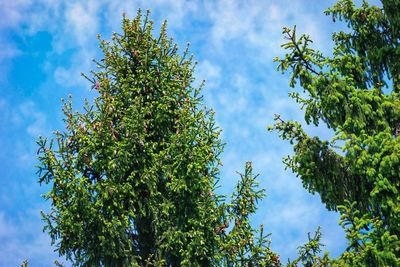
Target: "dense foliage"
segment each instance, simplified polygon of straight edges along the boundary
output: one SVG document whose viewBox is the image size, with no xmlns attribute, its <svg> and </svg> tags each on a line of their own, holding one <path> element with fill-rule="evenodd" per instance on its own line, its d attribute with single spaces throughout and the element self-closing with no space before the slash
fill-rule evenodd
<svg viewBox="0 0 400 267">
<path fill-rule="evenodd" d="M 200 88 L 193 87 L 193 70 L 195 65 L 187 49 L 179 56 L 177 46 L 166 36 L 166 23 L 163 24 L 160 35 L 155 39 L 152 33 L 154 23 L 140 13 L 134 20 L 123 19 L 122 34 L 113 33 L 112 42 L 100 40 L 100 45 L 105 57 L 96 63 L 98 70 L 89 77 L 84 75 L 92 84 L 98 95 L 93 104 L 86 102 L 83 112 L 73 112 L 71 99 L 64 101 L 65 131 L 55 132 L 55 137 L 51 139 L 42 138 L 38 139 L 40 164 L 39 169 L 40 183 L 52 184 L 52 189 L 44 196 L 52 202 L 51 212 L 42 214 L 47 224 L 45 228 L 56 245 L 57 251 L 78 266 L 242 266 L 265 260 L 278 263 L 279 259 L 267 249 L 266 237 L 261 230 L 259 237 L 253 237 L 258 232 L 250 226 L 249 216 L 256 211 L 255 203 L 262 195 L 253 177 L 251 163 L 247 164 L 231 203 L 224 202 L 223 197 L 215 194 L 214 189 L 218 181 L 219 156 L 222 146 L 219 136 L 220 130 L 215 126 L 212 111 L 202 106 Z M 235 225 L 227 231 L 230 222 Z"/>
<path fill-rule="evenodd" d="M 61 240 L 57 245 L 59 253 L 76 262 L 91 266 L 103 264 L 108 266 L 143 265 L 150 263 L 160 266 L 165 264 L 176 266 L 190 263 L 203 266 L 210 265 L 214 258 L 217 236 L 214 232 L 218 219 L 216 198 L 211 194 L 215 182 L 221 144 L 218 138 L 219 130 L 215 127 L 211 111 L 201 107 L 199 89 L 192 86 L 193 76 L 192 58 L 178 55 L 176 46 L 166 36 L 166 28 L 164 23 L 159 39 L 152 36 L 152 22 L 140 15 L 132 21 L 123 18 L 123 34 L 114 34 L 112 43 L 101 41 L 100 45 L 105 57 L 97 63 L 98 71 L 89 79 L 99 94 L 92 105 L 86 104 L 84 113 L 73 113 L 71 101 L 66 101 L 64 107 L 66 131 L 56 133 L 56 147 L 53 140 L 40 139 L 40 182 L 52 183 L 53 189 L 45 196 L 52 200 L 53 207 L 50 213 L 44 215 L 47 221 L 47 228 L 53 240 Z"/>
<path fill-rule="evenodd" d="M 334 48 L 331 56 L 326 56 L 310 47 L 311 41 L 307 35 L 296 36 L 296 29 L 285 28 L 283 32 L 288 41 L 282 46 L 289 52 L 283 59 L 277 58 L 280 70 L 291 72 L 291 86 L 295 87 L 297 82 L 304 89 L 304 93 L 292 92 L 291 96 L 298 102 L 305 111 L 305 121 L 317 125 L 322 122 L 335 132 L 334 138 L 328 141 L 306 135 L 299 122 L 284 121 L 278 114 L 273 128 L 280 132 L 282 138 L 290 141 L 294 146 L 294 156 L 285 158 L 284 163 L 301 178 L 304 186 L 312 193 L 317 192 L 328 209 L 341 211 L 342 216 L 341 223 L 345 227 L 349 244 L 348 250 L 341 257 L 339 264 L 353 266 L 400 266 L 400 245 L 399 241 L 400 227 L 400 96 L 400 1 L 382 1 L 383 7 L 372 6 L 365 2 L 357 8 L 351 0 L 341 0 L 325 12 L 335 20 L 339 19 L 348 25 L 350 31 L 342 31 L 333 34 Z"/>
</svg>

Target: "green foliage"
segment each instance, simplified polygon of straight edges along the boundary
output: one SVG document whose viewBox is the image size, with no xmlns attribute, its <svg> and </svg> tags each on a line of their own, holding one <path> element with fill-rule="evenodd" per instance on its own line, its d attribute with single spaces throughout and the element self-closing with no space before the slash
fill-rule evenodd
<svg viewBox="0 0 400 267">
<path fill-rule="evenodd" d="M 345 205 L 338 207 L 342 214 L 341 216 L 340 223 L 345 230 L 347 239 L 349 240 L 349 246 L 338 262 L 343 266 L 400 266 L 400 260 L 398 256 L 400 244 L 400 242 L 397 235 L 390 234 L 383 226 L 383 222 L 378 218 L 370 218 L 369 214 L 361 214 L 359 210 L 356 209 L 356 202 L 351 203 L 346 201 Z"/>
<path fill-rule="evenodd" d="M 277 114 L 275 125 L 269 129 L 276 129 L 282 138 L 294 144 L 294 156 L 285 158 L 284 163 L 301 178 L 304 186 L 312 193 L 318 192 L 329 210 L 339 210 L 342 215 L 341 224 L 345 227 L 350 244 L 349 250 L 341 258 L 338 265 L 346 263 L 350 266 L 398 266 L 400 257 L 398 238 L 400 231 L 400 159 L 400 46 L 399 1 L 382 1 L 383 8 L 371 6 L 366 2 L 356 8 L 352 0 L 341 0 L 325 12 L 335 20 L 339 19 L 348 24 L 349 32 L 333 33 L 334 48 L 331 56 L 325 56 L 311 47 L 312 40 L 306 35 L 296 36 L 296 29 L 285 28 L 283 32 L 288 41 L 283 46 L 288 52 L 284 58 L 276 58 L 281 72 L 292 71 L 290 84 L 293 88 L 298 83 L 303 89 L 303 94 L 296 92 L 290 94 L 301 106 L 305 111 L 305 122 L 316 125 L 322 122 L 335 132 L 334 138 L 329 141 L 307 135 L 298 122 L 285 121 Z"/>
<path fill-rule="evenodd" d="M 218 200 L 212 193 L 217 181 L 219 158 L 222 148 L 218 135 L 220 131 L 215 125 L 212 112 L 201 105 L 200 88 L 193 87 L 193 59 L 187 56 L 187 49 L 179 56 L 177 46 L 167 37 L 165 22 L 162 27 L 160 35 L 156 38 L 152 36 L 153 22 L 139 13 L 134 20 L 123 19 L 121 34 L 114 33 L 111 42 L 101 40 L 100 45 L 105 57 L 96 63 L 98 69 L 89 80 L 98 94 L 93 104 L 86 103 L 83 112 L 73 112 L 71 99 L 64 101 L 64 109 L 66 129 L 61 132 L 55 132 L 55 137 L 49 140 L 44 138 L 38 139 L 40 164 L 39 169 L 40 183 L 52 184 L 52 189 L 44 196 L 52 202 L 51 212 L 42 215 L 46 222 L 46 228 L 61 255 L 74 262 L 75 266 L 154 266 L 212 266 L 218 246 L 219 237 L 214 231 L 219 223 Z"/>
<path fill-rule="evenodd" d="M 240 179 L 234 192 L 231 197 L 231 203 L 226 207 L 224 217 L 225 223 L 218 230 L 220 231 L 229 227 L 230 224 L 234 224 L 230 231 L 222 235 L 221 251 L 223 255 L 221 266 L 280 266 L 279 256 L 271 252 L 269 247 L 270 241 L 266 238 L 269 236 L 264 234 L 264 228 L 261 224 L 260 229 L 256 229 L 251 226 L 250 215 L 254 214 L 257 209 L 256 205 L 259 200 L 265 196 L 264 190 L 258 188 L 257 176 L 252 175 L 252 162 L 247 162 L 245 168 L 245 173 L 240 175 Z"/>
<path fill-rule="evenodd" d="M 286 267 L 296 267 L 300 262 L 304 266 L 309 267 L 316 266 L 320 267 L 331 266 L 331 261 L 326 252 L 322 258 L 318 255 L 322 252 L 321 248 L 323 245 L 321 242 L 322 235 L 319 227 L 312 238 L 309 232 L 308 235 L 308 241 L 305 245 L 298 247 L 298 254 L 299 254 L 298 258 L 293 261 L 288 263 Z"/>
</svg>

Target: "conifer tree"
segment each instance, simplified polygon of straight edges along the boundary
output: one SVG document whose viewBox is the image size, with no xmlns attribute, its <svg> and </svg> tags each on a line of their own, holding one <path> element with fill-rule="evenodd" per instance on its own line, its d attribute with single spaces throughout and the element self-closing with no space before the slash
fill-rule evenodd
<svg viewBox="0 0 400 267">
<path fill-rule="evenodd" d="M 285 57 L 276 59 L 282 72 L 291 72 L 290 86 L 295 87 L 297 82 L 303 89 L 303 95 L 296 91 L 290 94 L 305 111 L 305 120 L 309 125 L 323 123 L 335 132 L 335 137 L 331 140 L 325 140 L 307 135 L 298 122 L 285 121 L 277 114 L 276 123 L 271 129 L 277 130 L 282 138 L 294 144 L 294 155 L 286 158 L 284 162 L 302 181 L 304 186 L 312 193 L 318 193 L 328 209 L 340 211 L 342 215 L 341 222 L 346 230 L 349 243 L 348 251 L 341 256 L 340 266 L 400 266 L 399 236 L 400 232 L 400 94 L 400 2 L 396 0 L 382 0 L 382 7 L 370 5 L 364 1 L 360 7 L 356 7 L 352 0 L 339 0 L 334 6 L 325 12 L 334 19 L 345 22 L 350 29 L 333 34 L 334 47 L 331 56 L 326 56 L 311 47 L 312 40 L 306 35 L 297 36 L 296 29 L 285 28 L 283 33 L 287 40 L 283 46 L 288 52 Z"/>
<path fill-rule="evenodd" d="M 194 87 L 193 69 L 195 65 L 187 49 L 180 56 L 177 46 L 167 36 L 165 22 L 158 37 L 152 37 L 153 22 L 140 13 L 133 21 L 123 17 L 122 34 L 114 33 L 111 42 L 101 40 L 100 45 L 105 57 L 96 63 L 98 69 L 90 76 L 84 75 L 99 93 L 92 105 L 86 102 L 83 112 L 73 112 L 71 99 L 64 102 L 65 130 L 55 133 L 55 138 L 49 140 L 42 138 L 38 140 L 40 164 L 39 168 L 40 182 L 53 185 L 45 197 L 51 200 L 52 207 L 50 212 L 43 215 L 47 223 L 46 228 L 56 246 L 59 253 L 79 266 L 208 266 L 214 265 L 218 236 L 214 229 L 219 225 L 218 200 L 212 192 L 217 181 L 219 158 L 222 148 L 218 128 L 215 124 L 212 112 L 201 104 L 200 88 Z"/>
</svg>

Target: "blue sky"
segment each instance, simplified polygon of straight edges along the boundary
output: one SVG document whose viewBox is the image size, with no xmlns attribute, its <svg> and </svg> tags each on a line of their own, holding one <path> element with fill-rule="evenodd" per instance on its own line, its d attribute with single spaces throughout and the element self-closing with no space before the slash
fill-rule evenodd
<svg viewBox="0 0 400 267">
<path fill-rule="evenodd" d="M 267 191 L 267 195 L 254 219 L 255 224 L 264 224 L 266 231 L 271 232 L 272 248 L 282 255 L 283 260 L 296 255 L 297 247 L 307 241 L 307 232 L 314 232 L 320 224 L 323 234 L 323 241 L 333 257 L 339 255 L 346 247 L 343 230 L 338 226 L 338 214 L 326 211 L 318 196 L 309 194 L 302 188 L 301 183 L 290 171 L 285 171 L 280 158 L 292 152 L 290 145 L 280 140 L 276 133 L 267 132 L 266 127 L 272 124 L 275 112 L 281 114 L 283 118 L 303 121 L 301 112 L 295 102 L 289 98 L 288 76 L 277 72 L 273 57 L 283 55 L 280 45 L 283 41 L 281 33 L 282 27 L 297 25 L 298 31 L 310 34 L 316 47 L 328 54 L 332 46 L 330 34 L 341 26 L 332 23 L 322 12 L 335 1 L 301 0 L 256 0 L 186 1 L 182 0 L 140 1 L 118 1 L 0 0 L 0 93 L 0 266 L 17 266 L 24 259 L 29 259 L 31 266 L 49 266 L 57 257 L 46 234 L 41 232 L 42 224 L 39 211 L 49 209 L 49 204 L 41 199 L 40 195 L 46 192 L 47 188 L 38 186 L 35 166 L 37 149 L 35 142 L 38 135 L 48 136 L 55 130 L 63 128 L 60 99 L 71 94 L 76 108 L 80 107 L 85 97 L 91 99 L 95 96 L 87 81 L 80 76 L 80 72 L 88 73 L 94 66 L 91 59 L 101 58 L 96 35 L 100 33 L 107 40 L 113 31 L 120 31 L 122 13 L 126 12 L 129 17 L 134 17 L 138 8 L 151 9 L 157 32 L 163 19 L 168 19 L 168 32 L 182 48 L 188 41 L 199 64 L 195 75 L 199 81 L 206 79 L 206 85 L 203 92 L 206 105 L 215 110 L 217 122 L 223 130 L 222 138 L 227 144 L 222 158 L 221 191 L 229 194 L 238 178 L 236 171 L 242 171 L 245 160 L 251 160 L 255 169 L 260 175 L 260 183 Z M 323 127 L 305 127 L 310 134 L 329 138 L 333 134 Z"/>
</svg>

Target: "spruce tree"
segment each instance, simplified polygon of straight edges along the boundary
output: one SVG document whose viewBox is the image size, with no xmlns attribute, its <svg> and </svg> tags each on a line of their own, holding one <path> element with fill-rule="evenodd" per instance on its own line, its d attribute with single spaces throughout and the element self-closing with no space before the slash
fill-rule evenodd
<svg viewBox="0 0 400 267">
<path fill-rule="evenodd" d="M 215 124 L 212 111 L 203 106 L 199 88 L 194 86 L 193 70 L 195 65 L 187 49 L 182 54 L 178 54 L 178 47 L 167 36 L 165 22 L 158 37 L 153 37 L 153 22 L 140 13 L 133 21 L 123 17 L 122 33 L 114 33 L 111 42 L 100 40 L 100 45 L 105 57 L 97 62 L 97 70 L 86 76 L 98 94 L 91 105 L 86 101 L 83 112 L 73 112 L 71 99 L 64 101 L 65 130 L 56 132 L 53 139 L 38 139 L 40 164 L 39 168 L 40 182 L 52 185 L 51 189 L 45 196 L 53 204 L 50 212 L 43 214 L 48 232 L 60 255 L 64 256 L 78 266 L 210 266 L 214 264 L 219 235 L 214 231 L 220 222 L 216 196 L 212 193 L 217 180 L 219 158 L 222 148 L 218 128 Z"/>
<path fill-rule="evenodd" d="M 285 28 L 283 33 L 287 41 L 283 46 L 288 52 L 285 57 L 276 59 L 282 72 L 291 72 L 290 86 L 294 87 L 298 83 L 303 90 L 303 94 L 295 91 L 290 94 L 305 111 L 305 122 L 318 126 L 322 122 L 336 134 L 332 140 L 323 140 L 316 136 L 309 136 L 298 122 L 286 121 L 277 115 L 275 124 L 271 129 L 277 130 L 282 138 L 291 142 L 294 149 L 294 155 L 286 158 L 284 162 L 302 181 L 304 186 L 312 193 L 318 193 L 328 209 L 340 211 L 342 215 L 341 222 L 345 228 L 349 242 L 348 250 L 341 256 L 340 266 L 400 266 L 399 236 L 400 232 L 400 94 L 400 2 L 396 0 L 382 0 L 382 7 L 370 5 L 365 1 L 358 7 L 350 0 L 341 0 L 325 12 L 334 19 L 342 21 L 348 26 L 348 30 L 332 34 L 334 45 L 332 56 L 326 56 L 311 47 L 312 40 L 306 35 L 297 36 L 296 29 Z"/>
</svg>

